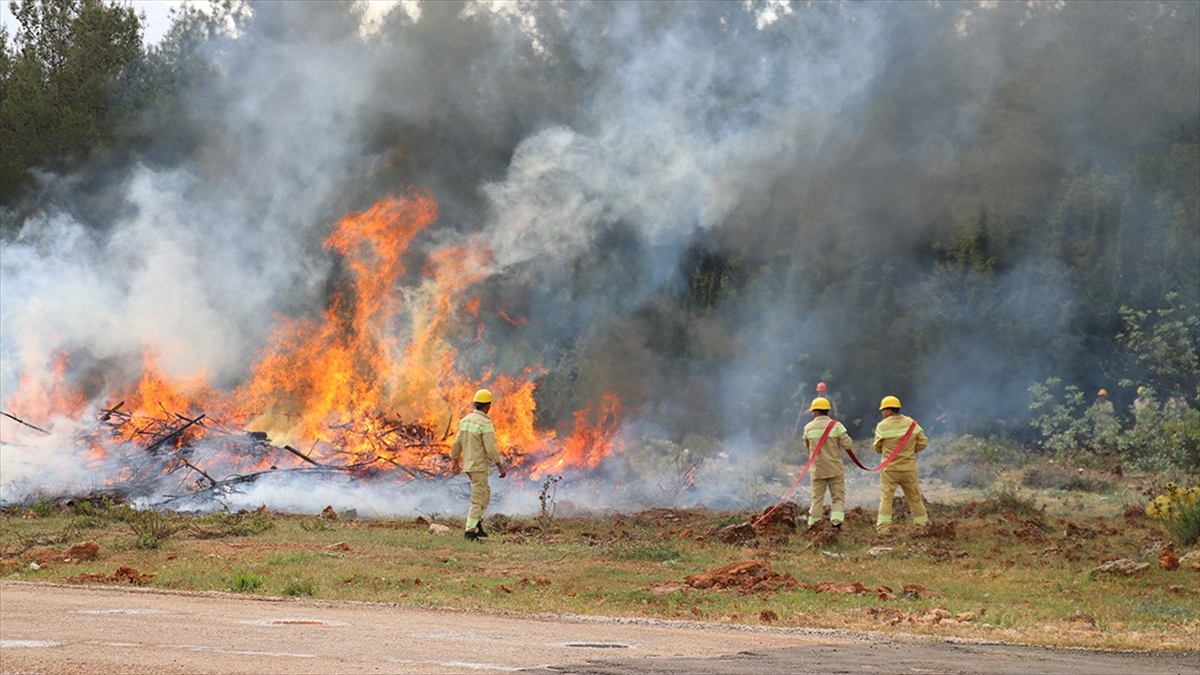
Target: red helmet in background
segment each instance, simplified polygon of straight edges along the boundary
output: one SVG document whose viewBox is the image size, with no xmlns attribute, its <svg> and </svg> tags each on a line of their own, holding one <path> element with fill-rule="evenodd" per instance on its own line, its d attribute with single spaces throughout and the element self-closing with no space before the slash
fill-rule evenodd
<svg viewBox="0 0 1200 675">
<path fill-rule="evenodd" d="M 826 383 L 822 381 L 817 383 L 816 387 L 816 391 L 818 392 L 822 392 L 822 393 L 826 391 Z"/>
</svg>

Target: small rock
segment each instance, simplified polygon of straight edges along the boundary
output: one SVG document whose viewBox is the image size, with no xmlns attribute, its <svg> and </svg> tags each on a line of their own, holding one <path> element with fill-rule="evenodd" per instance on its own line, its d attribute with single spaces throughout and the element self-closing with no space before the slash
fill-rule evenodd
<svg viewBox="0 0 1200 675">
<path fill-rule="evenodd" d="M 325 547 L 330 550 L 345 551 L 350 551 L 351 547 L 345 541 L 340 541 Z"/>
<path fill-rule="evenodd" d="M 30 562 L 29 567 L 30 570 L 36 571 L 41 569 L 41 566 L 36 562 Z"/>
<path fill-rule="evenodd" d="M 887 555 L 893 551 L 893 547 L 879 546 L 875 546 L 867 551 L 868 554 L 874 556 Z"/>
<path fill-rule="evenodd" d="M 451 528 L 445 525 L 440 524 L 436 523 L 430 523 L 428 530 L 430 534 L 441 535 L 445 535 L 450 533 Z"/>
<path fill-rule="evenodd" d="M 1200 549 L 1189 552 L 1179 558 L 1179 563 L 1183 566 L 1196 570 L 1200 570 Z"/>
<path fill-rule="evenodd" d="M 332 505 L 327 505 L 322 511 L 321 516 L 326 519 L 331 520 L 337 520 L 338 516 Z"/>
<path fill-rule="evenodd" d="M 1173 570 L 1179 567 L 1180 565 L 1179 559 L 1175 556 L 1173 551 L 1168 548 L 1160 552 L 1158 558 L 1158 563 L 1159 567 L 1165 570 Z"/>
<path fill-rule="evenodd" d="M 770 623 L 778 620 L 779 618 L 778 614 L 773 611 L 769 609 L 765 609 L 760 612 L 760 621 L 764 623 Z"/>
<path fill-rule="evenodd" d="M 1090 572 L 1093 577 L 1103 574 L 1113 574 L 1123 576 L 1131 576 L 1148 568 L 1151 563 L 1137 562 L 1127 559 L 1117 559 L 1107 561 Z"/>
<path fill-rule="evenodd" d="M 822 550 L 822 554 L 827 557 L 834 558 L 843 558 L 843 555 L 839 553 L 833 552 L 826 550 Z"/>
</svg>

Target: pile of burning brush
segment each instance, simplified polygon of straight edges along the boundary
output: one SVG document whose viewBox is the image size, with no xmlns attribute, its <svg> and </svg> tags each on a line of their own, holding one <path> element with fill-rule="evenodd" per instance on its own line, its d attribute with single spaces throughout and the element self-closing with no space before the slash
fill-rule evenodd
<svg viewBox="0 0 1200 675">
<path fill-rule="evenodd" d="M 289 445 L 274 445 L 266 433 L 232 429 L 202 413 L 186 415 L 161 410 L 161 415 L 132 414 L 120 403 L 100 412 L 94 422 L 73 434 L 67 442 L 77 451 L 73 454 L 99 475 L 116 477 L 103 488 L 72 497 L 93 498 L 104 496 L 121 499 L 153 496 L 163 504 L 180 499 L 215 499 L 265 475 L 283 472 L 344 474 L 357 478 L 373 478 L 386 475 L 402 478 L 430 478 L 446 473 L 449 428 L 440 434 L 427 425 L 379 414 L 330 427 L 332 442 L 316 444 L 306 452 Z M 51 432 L 5 411 L 1 415 L 41 435 L 51 437 Z"/>
</svg>

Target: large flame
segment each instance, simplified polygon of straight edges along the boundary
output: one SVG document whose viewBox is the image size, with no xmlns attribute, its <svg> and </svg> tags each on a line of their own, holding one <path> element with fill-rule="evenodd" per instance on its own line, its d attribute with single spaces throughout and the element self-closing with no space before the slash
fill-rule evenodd
<svg viewBox="0 0 1200 675">
<path fill-rule="evenodd" d="M 512 375 L 485 372 L 469 378 L 458 371 L 456 347 L 482 338 L 478 297 L 471 297 L 471 286 L 487 276 L 491 260 L 487 246 L 478 241 L 434 251 L 421 271 L 419 285 L 404 287 L 406 254 L 415 237 L 438 219 L 437 203 L 426 193 L 384 199 L 365 211 L 343 217 L 323 244 L 341 256 L 343 273 L 321 318 L 279 318 L 267 347 L 243 384 L 230 392 L 213 389 L 202 372 L 178 379 L 166 376 L 156 363 L 156 354 L 170 345 L 145 346 L 140 377 L 105 389 L 98 400 L 89 400 L 68 376 L 70 354 L 60 351 L 46 377 L 25 376 L 5 408 L 29 420 L 78 419 L 88 410 L 102 414 L 117 407 L 128 418 L 196 420 L 201 415 L 217 424 L 266 435 L 274 445 L 301 448 L 325 461 L 346 464 L 379 462 L 429 474 L 445 471 L 445 455 L 459 418 L 467 413 L 472 393 L 481 386 L 493 390 L 497 400 L 491 411 L 501 449 L 511 465 L 532 479 L 557 471 L 594 468 L 605 456 L 621 450 L 618 437 L 620 403 L 614 395 L 604 395 L 595 407 L 577 412 L 573 432 L 561 440 L 554 431 L 536 429 L 534 392 L 540 365 Z M 109 442 L 135 440 L 147 427 L 131 424 Z M 421 431 L 420 443 L 394 443 L 398 430 Z M 173 442 L 192 441 L 205 435 L 206 425 L 197 424 Z M 104 443 L 98 443 L 92 452 L 104 455 Z"/>
</svg>

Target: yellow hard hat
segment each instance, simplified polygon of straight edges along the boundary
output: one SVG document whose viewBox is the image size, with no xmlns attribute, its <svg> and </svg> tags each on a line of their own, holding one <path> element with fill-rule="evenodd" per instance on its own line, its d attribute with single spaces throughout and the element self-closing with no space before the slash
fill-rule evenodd
<svg viewBox="0 0 1200 675">
<path fill-rule="evenodd" d="M 812 402 L 810 406 L 810 411 L 829 411 L 831 408 L 830 402 L 824 397 L 817 397 Z"/>
<path fill-rule="evenodd" d="M 1137 389 L 1137 394 L 1140 395 L 1145 392 L 1145 387 L 1140 385 Z"/>
<path fill-rule="evenodd" d="M 480 389 L 474 394 L 473 403 L 491 403 L 493 400 L 493 395 L 488 389 Z"/>
<path fill-rule="evenodd" d="M 879 410 L 883 410 L 889 408 L 895 408 L 897 409 L 901 408 L 901 404 L 898 398 L 894 396 L 886 396 L 881 401 Z"/>
<path fill-rule="evenodd" d="M 1099 396 L 1107 396 L 1108 394 L 1107 390 L 1105 389 L 1101 389 L 1097 392 Z"/>
</svg>

